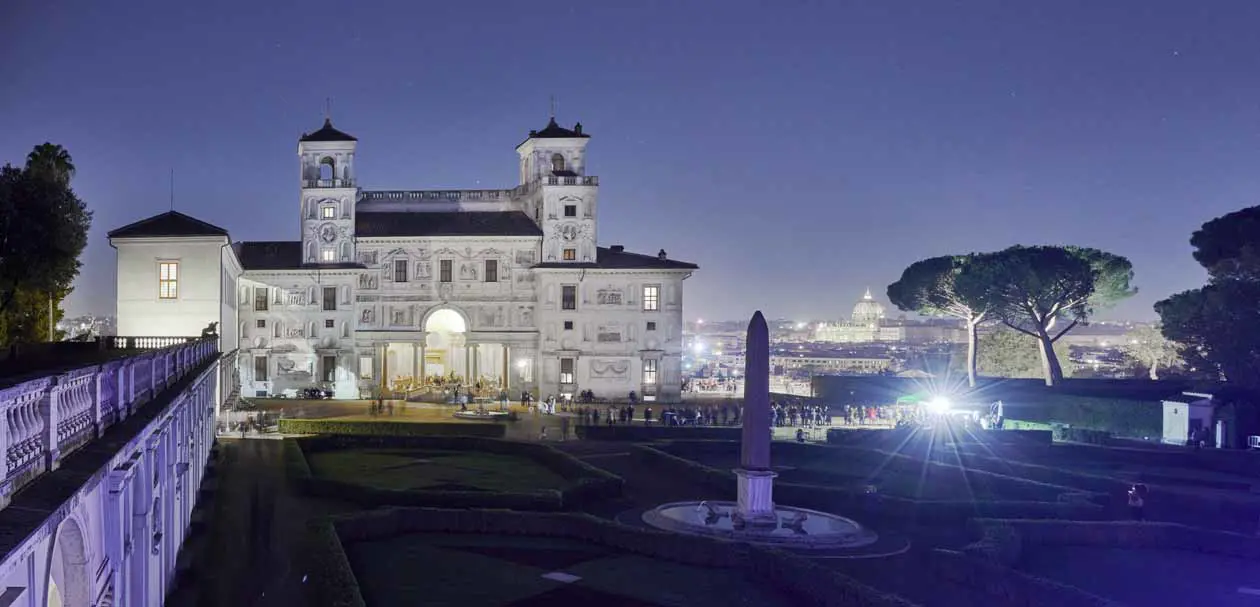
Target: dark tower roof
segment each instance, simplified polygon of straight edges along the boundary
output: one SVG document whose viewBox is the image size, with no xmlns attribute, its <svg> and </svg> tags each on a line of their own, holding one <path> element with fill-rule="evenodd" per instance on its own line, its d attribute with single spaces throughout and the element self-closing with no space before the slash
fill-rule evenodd
<svg viewBox="0 0 1260 607">
<path fill-rule="evenodd" d="M 302 135 L 299 141 L 306 142 L 326 142 L 349 141 L 357 141 L 356 138 L 333 127 L 330 118 L 326 118 L 322 128 L 314 132 Z"/>
<path fill-rule="evenodd" d="M 169 211 L 124 226 L 111 231 L 106 235 L 110 238 L 131 238 L 185 236 L 228 236 L 228 232 L 222 228 L 176 211 Z"/>
<path fill-rule="evenodd" d="M 546 127 L 540 131 L 530 131 L 529 138 L 588 138 L 590 135 L 582 133 L 582 126 L 580 122 L 575 124 L 575 126 L 572 130 L 559 126 L 553 116 Z"/>
</svg>

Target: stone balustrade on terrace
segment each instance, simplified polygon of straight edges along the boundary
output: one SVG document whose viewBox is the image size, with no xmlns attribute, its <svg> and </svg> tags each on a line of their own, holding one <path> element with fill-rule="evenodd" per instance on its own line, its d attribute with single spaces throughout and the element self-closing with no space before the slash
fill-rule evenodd
<svg viewBox="0 0 1260 607">
<path fill-rule="evenodd" d="M 219 356 L 216 338 L 152 337 L 105 338 L 100 344 L 92 344 L 101 362 L 39 376 L 0 380 L 0 454 L 0 508 L 7 506 L 17 492 L 45 473 L 57 469 L 64 458 L 100 436 L 107 429 L 134 413 L 162 390 L 205 362 Z"/>
</svg>

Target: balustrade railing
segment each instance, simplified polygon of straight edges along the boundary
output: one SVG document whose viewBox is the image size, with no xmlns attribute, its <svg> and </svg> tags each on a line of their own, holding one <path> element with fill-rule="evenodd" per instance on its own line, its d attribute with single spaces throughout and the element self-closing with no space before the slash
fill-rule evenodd
<svg viewBox="0 0 1260 607">
<path fill-rule="evenodd" d="M 541 185 L 558 185 L 599 186 L 598 176 L 546 176 L 537 180 L 509 189 L 479 190 L 467 190 L 363 191 L 359 193 L 358 201 L 413 202 L 506 202 L 531 193 Z"/>
<path fill-rule="evenodd" d="M 314 180 L 308 179 L 303 181 L 303 187 L 308 188 L 347 188 L 354 187 L 353 180 L 343 179 L 316 179 Z"/>
<path fill-rule="evenodd" d="M 0 507 L 7 505 L 12 495 L 41 474 L 58 467 L 62 458 L 98 437 L 107 428 L 125 418 L 161 391 L 207 360 L 218 356 L 217 339 L 159 338 L 129 338 L 115 338 L 130 344 L 156 344 L 166 340 L 171 344 L 163 347 L 139 345 L 110 347 L 155 348 L 129 357 L 20 382 L 0 390 L 0 450 L 4 455 L 0 472 Z"/>
<path fill-rule="evenodd" d="M 142 336 L 107 336 L 102 338 L 106 341 L 106 348 L 111 349 L 139 349 L 143 350 L 164 348 L 180 344 L 198 341 L 200 337 Z"/>
</svg>

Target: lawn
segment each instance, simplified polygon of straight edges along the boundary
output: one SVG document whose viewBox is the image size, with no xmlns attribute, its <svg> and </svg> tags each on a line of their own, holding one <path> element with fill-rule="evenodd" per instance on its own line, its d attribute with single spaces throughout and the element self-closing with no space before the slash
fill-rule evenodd
<svg viewBox="0 0 1260 607">
<path fill-rule="evenodd" d="M 527 458 L 482 452 L 417 449 L 345 449 L 308 453 L 307 458 L 313 474 L 335 480 L 390 490 L 447 490 L 525 493 L 546 489 L 562 489 L 570 484 L 566 479 L 546 467 Z"/>
<path fill-rule="evenodd" d="M 473 535 L 408 534 L 381 541 L 356 542 L 346 548 L 367 605 L 457 605 L 463 607 L 562 607 L 594 605 L 615 605 L 629 607 L 712 607 L 790 605 L 788 598 L 747 581 L 737 571 L 703 568 L 620 553 L 605 547 L 567 539 Z M 578 578 L 567 582 L 542 577 L 557 572 Z"/>
</svg>

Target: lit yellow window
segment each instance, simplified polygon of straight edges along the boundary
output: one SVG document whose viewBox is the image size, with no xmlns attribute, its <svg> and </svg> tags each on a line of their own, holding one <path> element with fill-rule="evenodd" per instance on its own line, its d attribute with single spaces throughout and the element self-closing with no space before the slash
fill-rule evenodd
<svg viewBox="0 0 1260 607">
<path fill-rule="evenodd" d="M 178 262 L 160 262 L 159 267 L 159 297 L 162 299 L 176 299 L 178 296 Z"/>
</svg>

